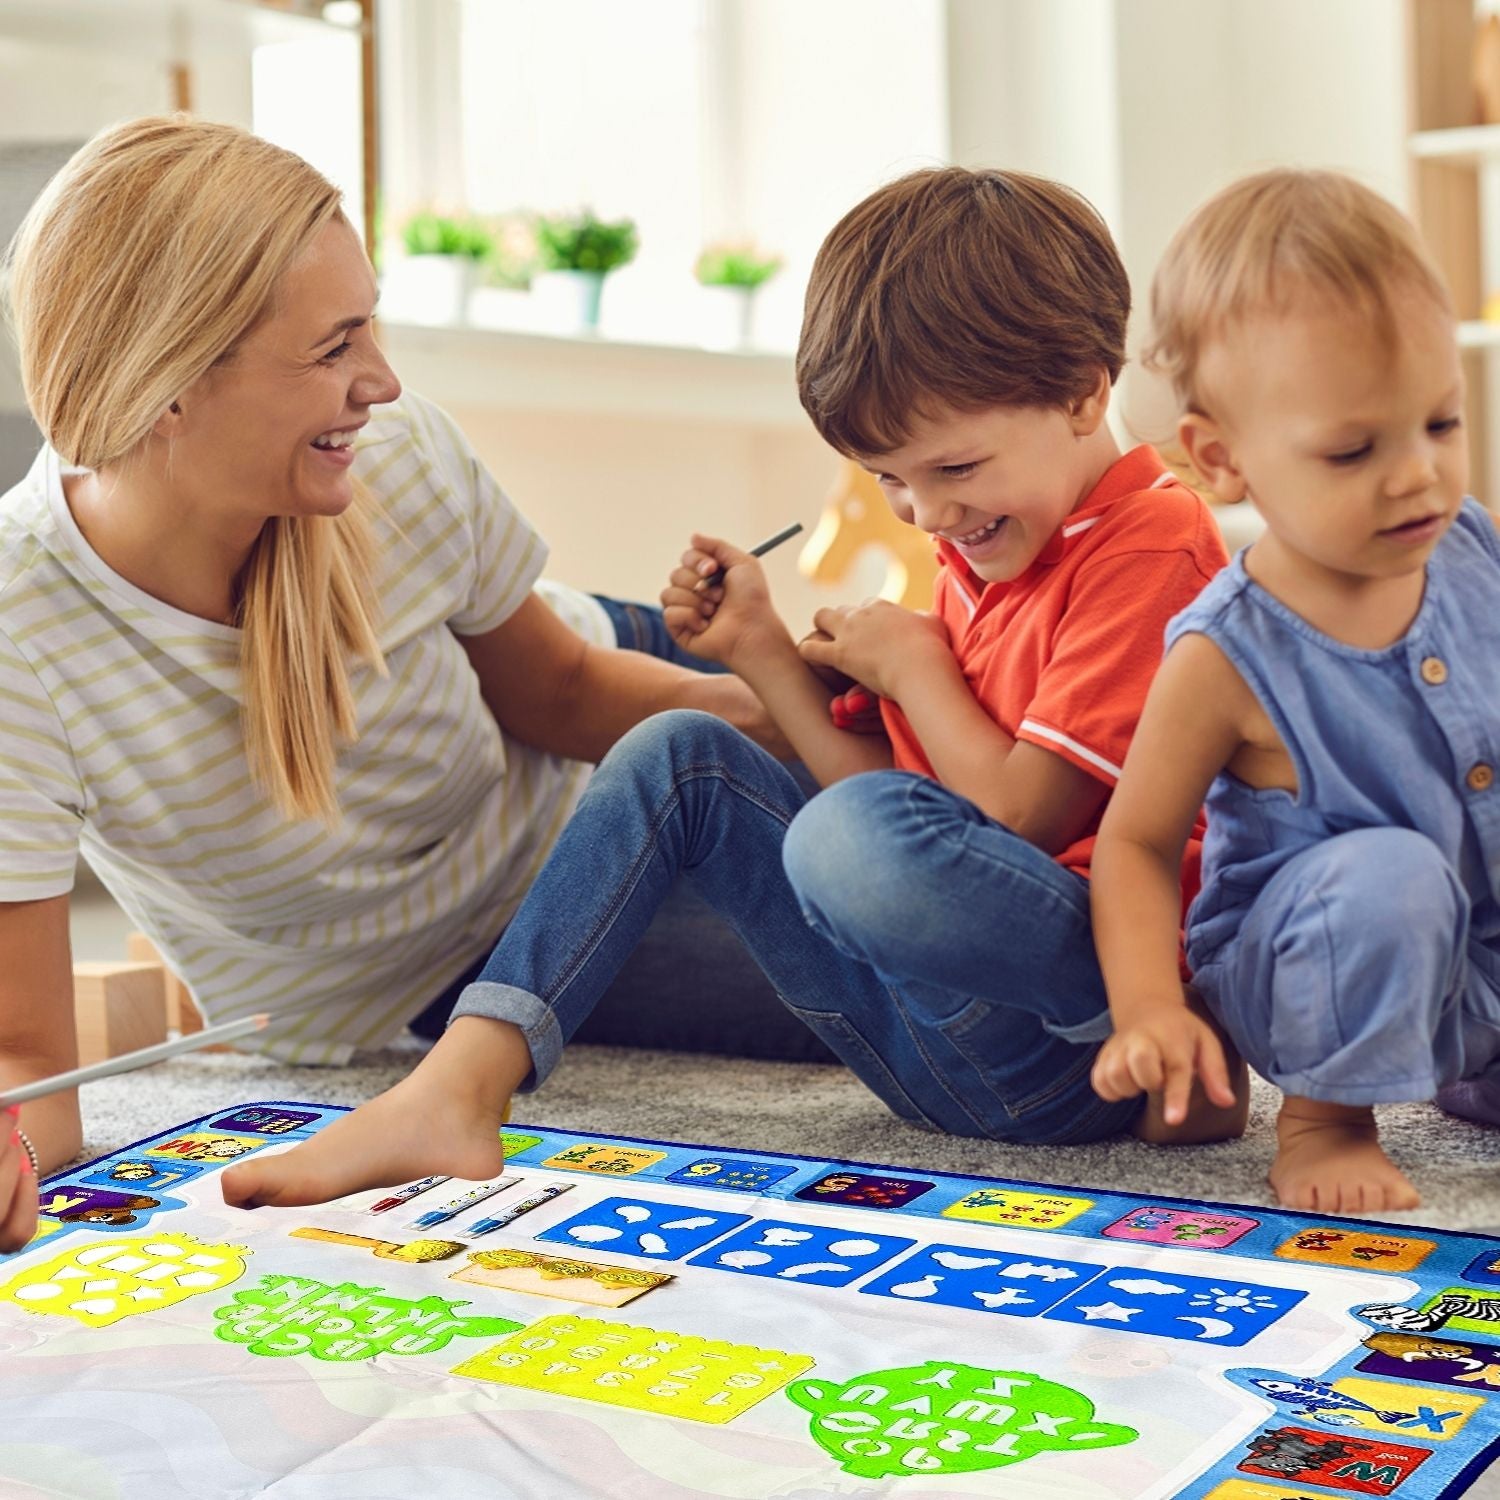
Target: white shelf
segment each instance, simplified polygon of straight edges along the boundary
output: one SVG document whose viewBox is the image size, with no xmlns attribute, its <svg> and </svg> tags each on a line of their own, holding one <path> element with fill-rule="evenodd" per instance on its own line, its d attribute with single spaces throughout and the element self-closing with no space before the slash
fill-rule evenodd
<svg viewBox="0 0 1500 1500">
<path fill-rule="evenodd" d="M 380 341 L 401 381 L 443 406 L 489 406 L 517 410 L 606 414 L 674 420 L 692 420 L 754 427 L 807 429 L 809 425 L 797 395 L 791 355 L 759 352 L 723 352 L 699 348 L 640 343 L 597 337 L 580 338 L 496 329 L 403 323 L 380 319 Z"/>
<path fill-rule="evenodd" d="M 1500 125 L 1479 125 L 1417 132 L 1408 138 L 1408 148 L 1413 156 L 1424 160 L 1447 161 L 1458 165 L 1500 160 Z"/>
</svg>

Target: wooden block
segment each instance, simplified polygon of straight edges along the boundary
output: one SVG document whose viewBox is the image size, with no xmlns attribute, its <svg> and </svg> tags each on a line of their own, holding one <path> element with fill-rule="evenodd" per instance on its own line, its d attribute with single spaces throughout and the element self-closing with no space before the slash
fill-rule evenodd
<svg viewBox="0 0 1500 1500">
<path fill-rule="evenodd" d="M 204 1022 L 188 987 L 173 973 L 151 941 L 144 933 L 138 931 L 128 934 L 126 942 L 127 958 L 134 962 L 155 963 L 164 969 L 166 989 L 167 1023 L 169 1029 L 185 1034 L 203 1029 Z M 211 1047 L 204 1050 L 219 1050 Z"/>
<path fill-rule="evenodd" d="M 160 964 L 133 962 L 85 962 L 74 964 L 75 1011 L 80 1065 L 86 1065 L 167 1040 L 167 1022 L 165 972 Z"/>
</svg>

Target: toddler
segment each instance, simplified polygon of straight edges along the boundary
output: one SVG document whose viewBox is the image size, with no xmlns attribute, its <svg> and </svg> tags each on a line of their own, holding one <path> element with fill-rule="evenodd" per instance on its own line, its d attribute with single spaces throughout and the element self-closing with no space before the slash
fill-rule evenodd
<svg viewBox="0 0 1500 1500">
<path fill-rule="evenodd" d="M 1500 763 L 1500 548 L 1490 515 L 1465 494 L 1464 384 L 1450 299 L 1409 222 L 1379 195 L 1336 173 L 1275 170 L 1237 182 L 1199 209 L 1175 237 L 1155 278 L 1153 359 L 1175 382 L 1183 446 L 1222 500 L 1253 499 L 1266 529 L 1170 626 L 1167 652 L 1097 844 L 1093 893 L 1095 929 L 1116 1029 L 1094 1065 L 1095 1088 L 1109 1101 L 1165 1086 L 1169 1116 L 1195 1071 L 1217 1067 L 1218 1038 L 1186 1006 L 1177 980 L 1178 860 L 1206 792 L 1209 816 L 1202 892 L 1189 913 L 1188 956 L 1198 993 L 1250 1063 L 1285 1092 L 1270 1183 L 1287 1207 L 1356 1214 L 1415 1206 L 1418 1194 L 1378 1145 L 1372 1105 L 1431 1099 L 1466 1117 L 1500 1124 L 1500 796 L 1493 768 Z"/>
</svg>

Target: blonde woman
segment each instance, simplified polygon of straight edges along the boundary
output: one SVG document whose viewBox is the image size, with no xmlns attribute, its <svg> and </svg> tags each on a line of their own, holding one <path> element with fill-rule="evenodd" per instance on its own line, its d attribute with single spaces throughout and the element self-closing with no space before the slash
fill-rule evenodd
<svg viewBox="0 0 1500 1500">
<path fill-rule="evenodd" d="M 270 1009 L 266 1050 L 286 1060 L 331 1064 L 388 1039 L 482 962 L 581 794 L 591 762 L 638 719 L 673 705 L 706 707 L 761 735 L 764 722 L 750 692 L 733 678 L 695 675 L 639 652 L 616 651 L 605 610 L 581 594 L 535 592 L 547 550 L 440 411 L 403 392 L 372 335 L 376 280 L 334 189 L 300 158 L 234 128 L 176 117 L 138 120 L 103 133 L 76 154 L 34 206 L 9 253 L 9 296 L 28 403 L 48 442 L 28 476 L 0 502 L 0 1090 L 76 1065 L 67 905 L 80 850 L 217 1021 Z M 0 1151 L 0 1251 L 23 1245 L 35 1227 L 35 1176 L 70 1160 L 82 1142 L 76 1093 L 29 1104 Z"/>
</svg>

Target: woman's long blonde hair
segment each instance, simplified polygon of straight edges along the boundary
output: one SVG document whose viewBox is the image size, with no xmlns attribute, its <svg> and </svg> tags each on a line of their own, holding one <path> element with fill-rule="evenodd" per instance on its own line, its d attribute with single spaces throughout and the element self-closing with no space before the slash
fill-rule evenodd
<svg viewBox="0 0 1500 1500">
<path fill-rule="evenodd" d="M 95 470 L 127 460 L 178 395 L 226 356 L 269 311 L 283 273 L 321 230 L 340 216 L 340 192 L 300 157 L 232 126 L 173 116 L 143 118 L 106 130 L 85 145 L 55 177 L 32 208 L 8 251 L 9 299 L 28 407 L 49 442 L 66 462 Z M 356 486 L 356 503 L 338 518 L 273 516 L 266 521 L 241 575 L 237 622 L 242 628 L 243 725 L 249 762 L 258 783 L 287 816 L 337 819 L 334 757 L 357 730 L 348 668 L 354 655 L 385 669 L 376 635 L 369 497 Z"/>
</svg>

